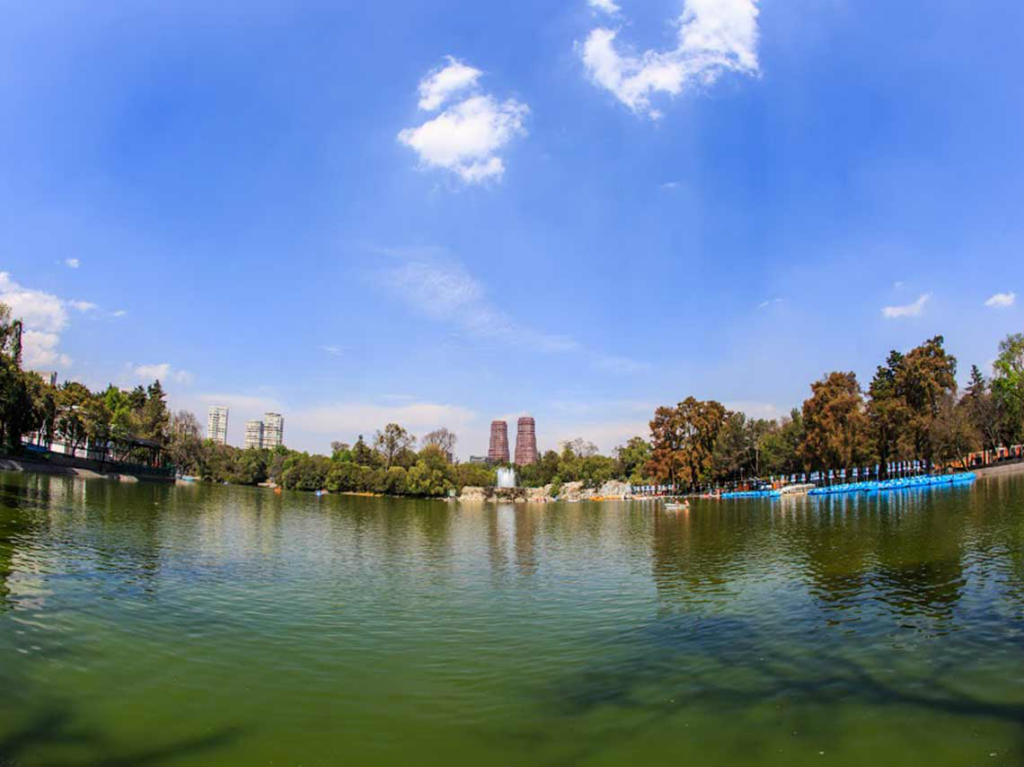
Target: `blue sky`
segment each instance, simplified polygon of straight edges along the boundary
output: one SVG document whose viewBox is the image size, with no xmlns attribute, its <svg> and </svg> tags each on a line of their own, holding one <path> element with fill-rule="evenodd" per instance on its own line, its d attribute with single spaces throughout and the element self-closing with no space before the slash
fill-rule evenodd
<svg viewBox="0 0 1024 767">
<path fill-rule="evenodd" d="M 1024 6 L 1018 3 L 695 0 L 528 2 L 247 2 L 8 3 L 0 33 L 0 294 L 30 319 L 32 363 L 97 386 L 162 376 L 174 407 L 231 406 L 231 440 L 240 443 L 244 419 L 279 408 L 290 446 L 318 451 L 397 419 L 419 435 L 439 424 L 457 431 L 461 456 L 484 451 L 490 418 L 534 414 L 541 448 L 581 435 L 606 449 L 645 429 L 654 405 L 710 396 L 756 415 L 781 414 L 807 397 L 809 383 L 831 369 L 854 369 L 865 384 L 886 353 L 943 332 L 965 375 L 971 363 L 987 366 L 1001 336 L 1024 328 L 1021 275 L 1024 107 Z"/>
</svg>

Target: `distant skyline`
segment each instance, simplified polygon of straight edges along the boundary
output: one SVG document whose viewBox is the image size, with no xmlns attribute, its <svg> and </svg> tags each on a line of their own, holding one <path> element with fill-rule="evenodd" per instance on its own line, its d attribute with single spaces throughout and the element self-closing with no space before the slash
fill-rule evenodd
<svg viewBox="0 0 1024 767">
<path fill-rule="evenodd" d="M 941 332 L 965 379 L 972 363 L 988 370 L 1001 337 L 1024 329 L 1021 293 L 1024 104 L 1019 87 L 1024 6 L 1006 2 L 979 7 L 950 1 L 911 4 L 744 0 L 523 2 L 508 8 L 469 2 L 338 4 L 230 1 L 216 4 L 30 3 L 8 7 L 0 39 L 0 222 L 6 235 L 0 257 L 0 297 L 25 319 L 26 364 L 98 387 L 162 381 L 173 409 L 190 409 L 204 422 L 210 404 L 230 407 L 228 442 L 242 445 L 246 421 L 274 411 L 286 416 L 288 447 L 321 452 L 394 421 L 420 436 L 440 425 L 455 431 L 459 458 L 486 453 L 491 420 L 534 416 L 540 451 L 579 436 L 607 451 L 646 429 L 654 408 L 693 394 L 760 417 L 779 417 L 808 396 L 810 383 L 830 370 L 854 370 L 864 386 L 891 348 L 907 349 Z"/>
</svg>

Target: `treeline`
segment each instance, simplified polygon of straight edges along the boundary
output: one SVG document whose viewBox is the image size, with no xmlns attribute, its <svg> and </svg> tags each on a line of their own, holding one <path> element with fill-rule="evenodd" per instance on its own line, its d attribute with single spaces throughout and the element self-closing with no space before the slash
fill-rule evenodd
<svg viewBox="0 0 1024 767">
<path fill-rule="evenodd" d="M 331 457 L 279 448 L 271 450 L 243 449 L 204 440 L 195 416 L 183 411 L 172 419 L 168 453 L 180 472 L 213 481 L 253 485 L 270 481 L 286 489 L 313 491 L 325 489 L 331 492 L 363 492 L 430 497 L 445 496 L 467 485 L 495 485 L 496 477 L 493 468 L 474 464 L 456 464 L 453 459 L 456 435 L 443 427 L 423 436 L 417 451 L 417 438 L 398 424 L 388 424 L 368 443 L 360 436 L 354 444 L 334 442 Z"/>
<path fill-rule="evenodd" d="M 638 435 L 606 457 L 592 444 L 577 438 L 545 453 L 532 465 L 517 468 L 521 485 L 535 487 L 579 481 L 592 488 L 610 480 L 698 487 L 741 479 L 880 466 L 882 477 L 891 462 L 920 461 L 933 464 L 959 461 L 973 451 L 1017 444 L 1024 440 L 1024 334 L 1018 332 L 1001 341 L 990 379 L 973 365 L 966 389 L 958 391 L 956 358 L 946 352 L 942 335 L 930 339 L 904 354 L 893 350 L 864 389 L 853 372 L 833 371 L 811 385 L 811 396 L 786 417 L 776 420 L 750 418 L 717 402 L 689 397 L 673 407 L 658 407 L 650 424 L 650 440 Z M 96 393 L 76 381 L 53 387 L 21 367 L 21 325 L 0 303 L 0 443 L 7 452 L 19 451 L 23 435 L 35 431 L 43 442 L 61 441 L 72 448 L 141 438 L 160 445 L 179 472 L 213 481 L 243 484 L 273 482 L 287 489 L 385 493 L 394 495 L 443 496 L 467 486 L 494 485 L 495 468 L 454 461 L 456 435 L 441 427 L 419 440 L 399 424 L 388 424 L 367 443 L 361 435 L 354 444 L 334 442 L 330 457 L 281 449 L 241 449 L 204 440 L 197 417 L 185 411 L 170 415 L 160 382 L 126 391 L 112 385 Z"/>
<path fill-rule="evenodd" d="M 883 478 L 891 462 L 921 461 L 929 465 L 963 460 L 971 452 L 1019 443 L 1024 437 L 1024 334 L 1012 334 L 1000 343 L 991 380 L 973 365 L 968 386 L 960 393 L 956 380 L 957 360 L 945 350 L 943 336 L 933 337 L 905 354 L 893 350 L 876 371 L 865 392 L 853 372 L 833 371 L 811 385 L 811 396 L 782 420 L 753 419 L 726 409 L 719 401 L 688 398 L 673 407 L 658 407 L 651 423 L 651 455 L 644 472 L 656 482 L 696 487 L 742 478 L 878 467 Z"/>
</svg>

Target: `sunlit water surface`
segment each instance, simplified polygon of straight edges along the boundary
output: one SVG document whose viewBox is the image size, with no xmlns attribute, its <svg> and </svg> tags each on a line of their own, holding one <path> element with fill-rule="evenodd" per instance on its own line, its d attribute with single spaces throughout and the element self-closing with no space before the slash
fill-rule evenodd
<svg viewBox="0 0 1024 767">
<path fill-rule="evenodd" d="M 34 475 L 0 475 L 0 764 L 244 764 L 863 763 L 1021 764 L 1024 760 L 1024 477 L 989 479 L 970 487 L 844 498 L 694 503 L 689 513 L 669 513 L 650 503 L 588 503 L 514 507 L 288 494 L 230 487 L 129 485 Z"/>
</svg>

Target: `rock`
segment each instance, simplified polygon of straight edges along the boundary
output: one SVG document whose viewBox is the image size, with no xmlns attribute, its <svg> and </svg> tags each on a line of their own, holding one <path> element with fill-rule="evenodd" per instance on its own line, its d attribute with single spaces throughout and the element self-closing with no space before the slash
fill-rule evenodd
<svg viewBox="0 0 1024 767">
<path fill-rule="evenodd" d="M 609 480 L 602 485 L 596 494 L 608 498 L 623 498 L 631 494 L 630 485 L 624 482 L 613 480 Z"/>
<path fill-rule="evenodd" d="M 467 486 L 463 488 L 458 501 L 477 502 L 482 502 L 488 500 L 490 493 L 489 491 L 493 491 L 493 488 L 489 488 L 474 486 Z"/>
<path fill-rule="evenodd" d="M 558 494 L 558 499 L 564 501 L 580 501 L 583 488 L 583 481 L 563 483 Z"/>
</svg>

